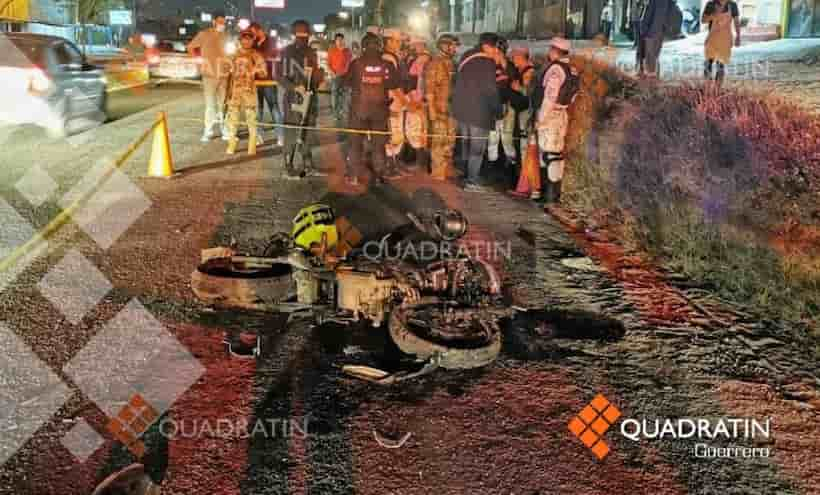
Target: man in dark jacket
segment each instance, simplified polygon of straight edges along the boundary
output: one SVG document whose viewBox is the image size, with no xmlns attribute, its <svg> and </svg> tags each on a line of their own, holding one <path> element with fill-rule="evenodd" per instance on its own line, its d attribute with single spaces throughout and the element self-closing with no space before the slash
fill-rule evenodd
<svg viewBox="0 0 820 495">
<path fill-rule="evenodd" d="M 315 127 L 318 112 L 318 101 L 317 90 L 323 79 L 323 75 L 319 67 L 317 52 L 309 46 L 310 26 L 306 21 L 301 20 L 293 23 L 292 30 L 295 40 L 291 45 L 287 46 L 281 56 L 278 80 L 280 95 L 283 105 L 285 125 Z M 307 142 L 308 134 L 305 130 L 286 128 L 284 135 L 285 147 L 284 154 L 285 166 L 288 178 L 303 177 L 309 174 L 319 174 L 314 168 L 310 147 Z M 302 161 L 301 167 L 297 167 L 295 162 L 300 157 Z"/>
<path fill-rule="evenodd" d="M 467 163 L 467 176 L 464 189 L 471 192 L 482 192 L 486 189 L 478 185 L 484 153 L 487 149 L 490 131 L 494 128 L 496 120 L 501 116 L 502 108 L 499 90 L 496 80 L 497 60 L 501 57 L 498 45 L 499 37 L 493 33 L 485 33 L 480 36 L 479 45 L 465 54 L 458 67 L 453 94 L 453 115 L 459 126 L 459 133 L 465 140 L 462 144 L 462 161 Z"/>
<path fill-rule="evenodd" d="M 363 55 L 351 63 L 348 71 L 343 77 L 342 83 L 352 88 L 352 96 L 349 127 L 353 129 L 380 132 L 369 136 L 354 133 L 350 137 L 350 145 L 349 168 L 346 173 L 347 183 L 353 186 L 359 185 L 359 176 L 363 170 L 364 155 L 363 150 L 365 138 L 369 138 L 373 145 L 373 169 L 379 181 L 390 177 L 385 169 L 388 120 L 390 115 L 389 106 L 389 92 L 401 87 L 401 82 L 393 64 L 383 60 L 380 38 L 369 32 L 362 40 Z"/>
<path fill-rule="evenodd" d="M 649 0 L 647 4 L 641 19 L 640 29 L 640 33 L 642 45 L 645 75 L 651 78 L 655 78 L 659 77 L 659 59 L 667 26 L 666 26 L 672 0 Z"/>
</svg>

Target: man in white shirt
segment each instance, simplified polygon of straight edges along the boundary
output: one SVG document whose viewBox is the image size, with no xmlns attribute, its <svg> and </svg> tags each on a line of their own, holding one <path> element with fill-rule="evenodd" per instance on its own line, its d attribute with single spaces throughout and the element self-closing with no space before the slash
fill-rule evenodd
<svg viewBox="0 0 820 495">
<path fill-rule="evenodd" d="M 223 108 L 225 104 L 229 70 L 224 64 L 229 63 L 225 52 L 227 37 L 225 32 L 226 20 L 224 13 L 214 13 L 213 18 L 213 27 L 198 33 L 188 46 L 189 55 L 201 57 L 202 63 L 201 69 L 203 90 L 205 102 L 205 126 L 202 138 L 202 142 L 207 142 L 215 137 L 214 127 L 219 123 L 223 139 L 227 140 L 227 133 L 224 127 L 224 121 Z"/>
</svg>

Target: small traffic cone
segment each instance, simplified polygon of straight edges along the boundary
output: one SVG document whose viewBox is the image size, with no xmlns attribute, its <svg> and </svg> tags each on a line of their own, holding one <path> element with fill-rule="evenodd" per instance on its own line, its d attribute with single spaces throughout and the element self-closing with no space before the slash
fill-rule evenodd
<svg viewBox="0 0 820 495">
<path fill-rule="evenodd" d="M 148 170 L 148 177 L 170 178 L 174 175 L 173 161 L 171 153 L 167 119 L 165 112 L 160 112 L 158 116 L 159 121 L 154 130 L 154 134 L 152 150 Z"/>
</svg>

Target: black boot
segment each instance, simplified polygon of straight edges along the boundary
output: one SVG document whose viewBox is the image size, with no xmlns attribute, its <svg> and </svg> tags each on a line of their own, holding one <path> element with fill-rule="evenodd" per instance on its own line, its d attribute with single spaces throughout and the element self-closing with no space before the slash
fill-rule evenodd
<svg viewBox="0 0 820 495">
<path fill-rule="evenodd" d="M 534 200 L 539 204 L 543 204 L 547 201 L 548 191 L 548 186 L 550 183 L 548 176 L 548 169 L 543 167 L 539 167 L 540 177 L 540 182 L 541 186 L 540 197 Z"/>
<path fill-rule="evenodd" d="M 553 183 L 554 197 L 555 201 L 554 201 L 556 204 L 560 203 L 561 199 L 562 189 L 562 181 L 560 180 L 558 181 Z"/>
<path fill-rule="evenodd" d="M 421 171 L 430 174 L 429 166 L 430 162 L 429 156 L 430 156 L 428 151 L 423 149 L 417 149 L 416 154 L 415 167 L 416 171 Z"/>
</svg>

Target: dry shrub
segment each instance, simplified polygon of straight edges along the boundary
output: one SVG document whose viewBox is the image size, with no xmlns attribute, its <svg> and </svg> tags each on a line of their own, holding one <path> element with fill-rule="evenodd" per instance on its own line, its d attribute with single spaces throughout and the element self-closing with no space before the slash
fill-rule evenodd
<svg viewBox="0 0 820 495">
<path fill-rule="evenodd" d="M 598 76 L 584 75 L 584 89 L 571 113 L 570 149 L 572 153 L 567 179 L 567 204 L 591 217 L 600 218 L 602 208 L 610 212 L 608 219 L 616 222 L 625 242 L 657 255 L 660 261 L 713 289 L 725 297 L 757 307 L 768 314 L 803 322 L 816 329 L 820 314 L 820 252 L 788 257 L 768 244 L 770 239 L 788 226 L 798 225 L 816 229 L 820 224 L 820 120 L 775 97 L 698 85 L 644 88 L 640 95 L 630 97 L 633 88 L 627 83 L 611 83 L 603 96 L 589 89 L 599 80 L 619 76 L 610 70 Z"/>
</svg>

